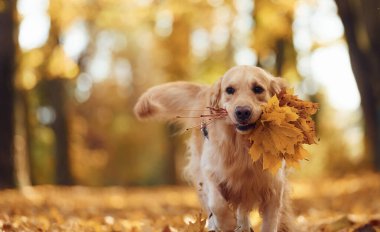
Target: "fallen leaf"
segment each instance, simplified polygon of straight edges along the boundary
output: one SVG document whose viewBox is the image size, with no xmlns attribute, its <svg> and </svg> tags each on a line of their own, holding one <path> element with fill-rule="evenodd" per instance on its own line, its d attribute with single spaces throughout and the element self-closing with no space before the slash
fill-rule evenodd
<svg viewBox="0 0 380 232">
<path fill-rule="evenodd" d="M 171 232 L 171 230 L 169 226 L 167 225 L 163 228 L 162 232 Z"/>
<path fill-rule="evenodd" d="M 336 220 L 331 223 L 327 224 L 323 226 L 323 231 L 330 232 L 336 232 L 346 228 L 348 228 L 353 225 L 354 225 L 354 222 L 350 220 L 347 216 L 344 216 Z"/>
<path fill-rule="evenodd" d="M 376 232 L 376 229 L 370 224 L 366 224 L 362 226 L 361 226 L 353 231 L 354 232 Z"/>
<path fill-rule="evenodd" d="M 200 212 L 197 217 L 195 223 L 189 222 L 188 228 L 187 226 L 186 232 L 203 232 L 205 231 L 206 219 L 202 219 L 202 215 Z"/>
<path fill-rule="evenodd" d="M 273 96 L 262 108 L 263 113 L 255 129 L 250 136 L 252 144 L 249 152 L 254 162 L 263 157 L 263 169 L 268 170 L 274 174 L 281 168 L 283 159 L 290 166 L 297 168 L 300 166 L 298 161 L 305 159 L 308 155 L 307 151 L 302 146 L 302 144 L 315 144 L 315 124 L 310 115 L 317 113 L 318 104 L 300 100 L 289 91 L 284 91 L 277 95 Z"/>
</svg>

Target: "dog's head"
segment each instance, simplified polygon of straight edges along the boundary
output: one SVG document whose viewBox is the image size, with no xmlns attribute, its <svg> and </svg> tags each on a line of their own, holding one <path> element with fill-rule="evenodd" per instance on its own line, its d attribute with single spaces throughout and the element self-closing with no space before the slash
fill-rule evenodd
<svg viewBox="0 0 380 232">
<path fill-rule="evenodd" d="M 260 117 L 262 111 L 260 106 L 265 103 L 275 94 L 279 93 L 286 85 L 284 81 L 280 78 L 276 78 L 260 68 L 252 66 L 236 66 L 227 71 L 212 87 L 212 90 L 210 100 L 210 106 L 224 108 L 228 111 L 227 123 L 234 125 L 239 133 L 244 134 L 249 133 L 250 130 L 254 128 L 255 123 Z"/>
</svg>

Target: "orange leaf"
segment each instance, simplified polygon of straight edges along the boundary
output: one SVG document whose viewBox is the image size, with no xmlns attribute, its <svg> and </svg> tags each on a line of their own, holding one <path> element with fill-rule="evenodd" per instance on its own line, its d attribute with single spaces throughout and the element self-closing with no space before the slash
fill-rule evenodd
<svg viewBox="0 0 380 232">
<path fill-rule="evenodd" d="M 300 100 L 294 95 L 284 91 L 279 94 L 279 97 L 273 96 L 262 108 L 263 112 L 259 122 L 257 123 L 257 127 L 250 136 L 252 144 L 249 152 L 253 161 L 263 158 L 263 169 L 268 169 L 271 173 L 275 174 L 282 165 L 283 159 L 290 166 L 295 167 L 299 167 L 299 161 L 305 159 L 308 155 L 307 151 L 302 146 L 302 144 L 315 144 L 315 126 L 311 116 L 317 112 L 318 104 Z"/>
</svg>

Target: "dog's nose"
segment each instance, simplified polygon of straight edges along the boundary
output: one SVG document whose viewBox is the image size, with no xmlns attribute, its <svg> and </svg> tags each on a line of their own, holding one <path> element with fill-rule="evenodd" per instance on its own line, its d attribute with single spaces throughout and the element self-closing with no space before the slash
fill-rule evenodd
<svg viewBox="0 0 380 232">
<path fill-rule="evenodd" d="M 252 111 L 251 107 L 247 106 L 237 106 L 235 109 L 235 116 L 237 120 L 237 121 L 242 122 L 246 122 L 250 119 L 252 115 Z"/>
</svg>

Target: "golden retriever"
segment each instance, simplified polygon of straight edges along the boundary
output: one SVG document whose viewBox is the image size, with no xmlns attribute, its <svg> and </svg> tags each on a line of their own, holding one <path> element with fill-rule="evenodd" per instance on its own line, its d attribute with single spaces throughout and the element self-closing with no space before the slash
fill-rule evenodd
<svg viewBox="0 0 380 232">
<path fill-rule="evenodd" d="M 257 207 L 263 219 L 262 232 L 293 231 L 291 208 L 289 204 L 284 164 L 276 176 L 262 169 L 262 160 L 253 162 L 248 152 L 250 145 L 249 136 L 261 114 L 261 105 L 267 102 L 274 94 L 278 93 L 286 86 L 281 78 L 276 78 L 260 68 L 252 66 L 236 66 L 228 70 L 213 86 L 195 84 L 186 82 L 174 82 L 160 85 L 149 89 L 141 96 L 135 106 L 134 111 L 139 119 L 152 118 L 159 118 L 167 120 L 174 119 L 185 112 L 189 117 L 181 119 L 186 127 L 202 124 L 202 130 L 193 130 L 188 143 L 190 156 L 186 171 L 187 176 L 198 190 L 200 200 L 209 217 L 207 225 L 209 231 L 250 231 L 249 212 Z M 225 109 L 227 113 L 222 117 L 215 117 L 208 120 L 200 116 L 199 109 L 208 111 L 208 115 L 215 113 L 214 109 Z"/>
</svg>

